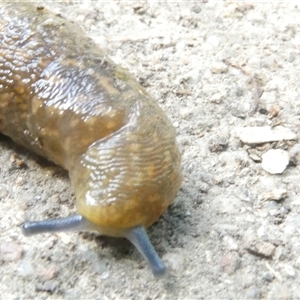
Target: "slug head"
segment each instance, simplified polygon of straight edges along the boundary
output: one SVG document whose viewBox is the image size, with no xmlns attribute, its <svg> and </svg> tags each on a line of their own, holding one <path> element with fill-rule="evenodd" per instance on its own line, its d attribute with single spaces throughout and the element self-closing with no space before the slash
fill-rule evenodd
<svg viewBox="0 0 300 300">
<path fill-rule="evenodd" d="M 173 201 L 181 185 L 180 157 L 173 130 L 168 134 L 164 134 L 164 139 L 160 138 L 159 133 L 155 128 L 147 132 L 143 130 L 136 132 L 129 126 L 125 126 L 113 135 L 93 143 L 74 165 L 70 172 L 71 179 L 76 195 L 78 212 L 87 219 L 101 228 L 101 233 L 113 236 L 124 236 L 124 230 L 138 226 L 148 227 L 162 215 L 166 209 Z"/>
</svg>

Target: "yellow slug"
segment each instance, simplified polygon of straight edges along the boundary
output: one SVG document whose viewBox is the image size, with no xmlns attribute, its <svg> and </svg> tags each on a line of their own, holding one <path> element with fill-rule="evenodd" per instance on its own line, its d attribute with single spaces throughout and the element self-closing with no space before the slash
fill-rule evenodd
<svg viewBox="0 0 300 300">
<path fill-rule="evenodd" d="M 0 132 L 10 137 L 16 142 L 67 169 L 75 192 L 78 214 L 64 218 L 24 223 L 22 228 L 25 235 L 68 230 L 93 230 L 101 234 L 129 239 L 147 260 L 155 276 L 159 276 L 165 273 L 165 266 L 156 253 L 147 236 L 145 229 L 158 219 L 173 201 L 181 185 L 180 156 L 175 137 L 175 130 L 166 115 L 135 79 L 123 69 L 107 58 L 105 54 L 78 26 L 47 10 L 28 3 L 9 4 L 2 3 L 0 9 Z"/>
</svg>

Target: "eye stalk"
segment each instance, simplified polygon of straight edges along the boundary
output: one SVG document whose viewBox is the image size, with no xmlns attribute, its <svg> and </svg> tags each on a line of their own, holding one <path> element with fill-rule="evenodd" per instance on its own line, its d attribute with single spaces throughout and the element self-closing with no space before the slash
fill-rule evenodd
<svg viewBox="0 0 300 300">
<path fill-rule="evenodd" d="M 86 231 L 93 230 L 99 232 L 101 235 L 101 229 L 97 225 L 92 223 L 81 215 L 77 214 L 64 218 L 60 218 L 52 219 L 41 221 L 25 222 L 22 226 L 22 231 L 25 236 L 29 236 L 42 233 L 48 233 L 66 231 Z M 137 226 L 135 227 L 121 230 L 119 233 L 120 237 L 124 237 L 130 241 L 142 255 L 148 263 L 152 271 L 153 275 L 157 278 L 163 277 L 166 273 L 166 266 L 160 258 L 154 248 L 149 239 L 145 229 L 143 226 Z"/>
</svg>

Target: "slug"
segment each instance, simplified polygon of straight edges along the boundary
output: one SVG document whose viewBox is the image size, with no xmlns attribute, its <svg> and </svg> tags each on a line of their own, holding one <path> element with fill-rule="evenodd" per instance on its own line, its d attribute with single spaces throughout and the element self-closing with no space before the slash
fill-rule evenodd
<svg viewBox="0 0 300 300">
<path fill-rule="evenodd" d="M 0 132 L 16 142 L 68 170 L 71 182 L 75 195 L 78 214 L 62 218 L 30 222 L 25 222 L 22 226 L 23 233 L 27 236 L 39 233 L 73 230 L 80 231 L 92 230 L 104 235 L 126 238 L 131 241 L 148 262 L 154 275 L 159 277 L 166 273 L 166 267 L 154 249 L 146 233 L 146 229 L 159 218 L 173 201 L 181 185 L 181 158 L 176 141 L 175 130 L 164 112 L 135 79 L 125 70 L 112 62 L 98 46 L 75 24 L 41 7 L 26 3 L 2 3 L 0 10 Z"/>
</svg>

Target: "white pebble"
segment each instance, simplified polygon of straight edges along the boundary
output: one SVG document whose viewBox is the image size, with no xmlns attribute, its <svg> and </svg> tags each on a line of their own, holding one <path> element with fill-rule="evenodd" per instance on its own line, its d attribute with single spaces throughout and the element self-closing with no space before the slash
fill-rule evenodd
<svg viewBox="0 0 300 300">
<path fill-rule="evenodd" d="M 263 126 L 261 127 L 246 127 L 237 129 L 237 135 L 240 139 L 243 142 L 247 144 L 256 144 L 277 141 L 288 140 L 292 140 L 296 139 L 296 134 L 291 131 L 287 128 L 280 126 L 277 127 L 273 129 L 269 126 Z"/>
<path fill-rule="evenodd" d="M 212 46 L 214 47 L 214 48 L 219 46 L 220 42 L 219 38 L 216 36 L 210 36 L 208 37 L 206 42 Z"/>
<path fill-rule="evenodd" d="M 262 168 L 266 171 L 271 174 L 281 174 L 286 168 L 289 163 L 289 155 L 287 151 L 279 149 L 271 149 L 262 155 Z"/>
<path fill-rule="evenodd" d="M 226 73 L 228 70 L 228 66 L 225 64 L 221 62 L 215 62 L 211 64 L 213 65 L 212 66 L 211 69 L 212 73 Z"/>
<path fill-rule="evenodd" d="M 272 191 L 266 192 L 265 193 L 261 195 L 261 199 L 265 201 L 272 200 L 279 201 L 287 197 L 287 190 L 285 189 L 273 189 Z"/>
<path fill-rule="evenodd" d="M 296 273 L 295 269 L 290 265 L 289 264 L 285 264 L 284 267 L 284 269 L 287 275 L 292 278 L 295 277 Z"/>
<path fill-rule="evenodd" d="M 177 128 L 179 127 L 179 122 L 177 121 L 176 120 L 173 124 L 174 127 Z"/>
</svg>

